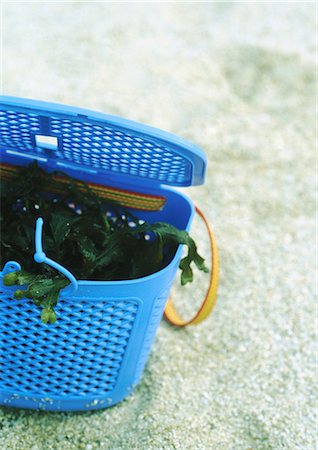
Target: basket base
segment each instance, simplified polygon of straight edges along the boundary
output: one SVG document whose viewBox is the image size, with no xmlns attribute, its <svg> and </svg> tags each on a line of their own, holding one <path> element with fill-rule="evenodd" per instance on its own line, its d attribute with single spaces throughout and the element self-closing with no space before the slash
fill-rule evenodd
<svg viewBox="0 0 318 450">
<path fill-rule="evenodd" d="M 113 406 L 121 401 L 129 395 L 130 395 L 136 386 L 136 385 L 126 388 L 126 392 L 121 392 L 121 395 L 109 396 L 93 396 L 73 397 L 69 396 L 61 397 L 45 397 L 37 395 L 23 395 L 8 391 L 1 392 L 0 399 L 0 405 L 6 407 L 40 410 L 45 411 L 87 411 L 107 408 Z"/>
</svg>

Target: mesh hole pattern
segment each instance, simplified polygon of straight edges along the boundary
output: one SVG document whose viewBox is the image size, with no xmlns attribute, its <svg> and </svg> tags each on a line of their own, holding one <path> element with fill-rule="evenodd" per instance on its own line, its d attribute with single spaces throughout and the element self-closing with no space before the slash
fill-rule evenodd
<svg viewBox="0 0 318 450">
<path fill-rule="evenodd" d="M 111 125 L 97 122 L 79 121 L 58 117 L 58 116 L 45 117 L 45 135 L 57 137 L 59 142 L 58 149 L 50 153 L 50 157 L 65 163 L 76 164 L 102 170 L 156 180 L 162 183 L 166 182 L 177 185 L 182 185 L 191 178 L 192 166 L 190 162 L 173 149 L 173 145 L 166 146 L 158 142 L 152 141 L 141 134 L 134 134 Z M 0 124 L 1 144 L 21 152 L 44 155 L 43 149 L 39 147 L 34 147 L 35 143 L 34 135 L 41 134 L 43 117 L 34 113 L 20 112 L 10 110 L 0 111 Z"/>
<path fill-rule="evenodd" d="M 88 299 L 82 298 L 72 299 L 72 303 L 67 300 L 60 299 L 56 308 L 58 319 L 54 326 L 42 324 L 39 315 L 39 309 L 29 300 L 9 300 L 3 292 L 1 296 L 0 323 L 1 353 L 2 357 L 0 361 L 2 384 L 5 389 L 13 390 L 22 395 L 26 394 L 66 396 L 102 395 L 114 389 L 138 308 L 137 304 L 133 299 L 122 300 Z"/>
<path fill-rule="evenodd" d="M 163 314 L 164 307 L 166 303 L 170 290 L 170 286 L 169 286 L 161 292 L 154 303 L 153 309 L 151 315 L 151 319 L 149 322 L 147 331 L 144 339 L 144 343 L 142 351 L 136 370 L 134 378 L 134 383 L 137 384 L 138 383 L 145 366 L 155 335 Z"/>
<path fill-rule="evenodd" d="M 109 126 L 94 125 L 88 122 L 75 122 L 53 116 L 51 120 L 51 128 L 52 134 L 62 137 L 62 147 L 58 154 L 59 158 L 72 162 L 91 166 L 96 168 L 146 177 L 162 181 L 167 181 L 181 184 L 185 177 L 189 176 L 191 169 L 190 163 L 164 146 L 155 144 L 140 137 L 133 136 L 127 132 L 117 130 Z"/>
<path fill-rule="evenodd" d="M 14 146 L 17 150 L 32 150 L 33 146 L 31 136 L 32 133 L 40 133 L 40 124 L 39 117 L 35 114 L 19 113 L 19 112 L 8 110 L 10 111 L 0 111 L 0 127 L 1 143 L 10 147 Z"/>
</svg>

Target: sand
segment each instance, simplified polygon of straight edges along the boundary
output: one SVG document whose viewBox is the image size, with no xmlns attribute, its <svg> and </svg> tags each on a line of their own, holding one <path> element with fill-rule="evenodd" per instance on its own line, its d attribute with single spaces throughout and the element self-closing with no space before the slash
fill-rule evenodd
<svg viewBox="0 0 318 450">
<path fill-rule="evenodd" d="M 218 303 L 214 313 L 201 325 L 178 331 L 162 321 L 140 385 L 129 398 L 111 409 L 85 413 L 55 413 L 2 409 L 0 415 L 0 448 L 13 450 L 126 449 L 211 449 L 220 450 L 315 449 L 315 378 L 314 235 L 315 39 L 315 3 L 176 3 L 2 2 L 2 63 L 2 93 L 64 103 L 115 114 L 171 131 L 202 147 L 209 158 L 206 185 L 185 190 L 206 213 L 216 233 L 220 253 L 221 275 Z M 176 285 L 173 290 L 176 303 L 188 316 L 199 305 L 207 280 L 198 276 L 196 284 L 184 291 Z M 207 241 L 200 221 L 195 221 L 193 229 L 202 253 L 208 255 Z"/>
</svg>

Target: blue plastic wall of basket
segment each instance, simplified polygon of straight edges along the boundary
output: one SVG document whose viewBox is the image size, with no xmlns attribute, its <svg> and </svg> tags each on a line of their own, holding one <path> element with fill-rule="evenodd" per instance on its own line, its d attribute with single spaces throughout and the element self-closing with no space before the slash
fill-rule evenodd
<svg viewBox="0 0 318 450">
<path fill-rule="evenodd" d="M 109 282 L 78 280 L 78 290 L 72 295 L 62 295 L 57 307 L 58 320 L 54 326 L 42 324 L 38 308 L 28 299 L 17 300 L 13 298 L 14 289 L 3 286 L 2 275 L 23 266 L 23 261 L 6 263 L 0 277 L 0 331 L 2 360 L 1 405 L 51 410 L 85 410 L 102 408 L 113 405 L 128 395 L 140 380 L 183 250 L 180 246 L 173 260 L 161 271 L 140 279 Z M 137 211 L 140 218 L 151 221 L 167 221 L 182 229 L 189 230 L 195 210 L 190 199 L 166 185 L 183 186 L 203 184 L 206 166 L 206 157 L 199 148 L 171 134 L 121 118 L 72 107 L 11 97 L 0 97 L 0 139 L 1 161 L 11 165 L 26 165 L 33 159 L 48 170 L 61 170 L 83 180 L 166 197 L 166 204 L 162 210 L 155 212 Z"/>
</svg>

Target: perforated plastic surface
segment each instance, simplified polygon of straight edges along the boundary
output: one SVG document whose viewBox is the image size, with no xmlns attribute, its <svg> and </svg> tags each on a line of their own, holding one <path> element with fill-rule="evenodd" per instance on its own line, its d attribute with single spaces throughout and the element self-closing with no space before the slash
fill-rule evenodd
<svg viewBox="0 0 318 450">
<path fill-rule="evenodd" d="M 153 128 L 116 117 L 79 109 L 29 100 L 0 97 L 0 123 L 1 147 L 7 157 L 14 155 L 26 158 L 35 158 L 46 161 L 54 166 L 86 169 L 100 174 L 107 173 L 122 180 L 129 180 L 135 183 L 139 180 L 142 184 L 167 184 L 179 186 L 187 186 L 193 184 L 201 184 L 204 180 L 206 161 L 204 153 L 197 147 L 173 135 Z M 51 141 L 49 143 L 41 142 L 46 139 Z"/>
<path fill-rule="evenodd" d="M 157 329 L 163 314 L 164 307 L 168 297 L 170 289 L 170 283 L 159 295 L 154 303 L 153 308 L 151 312 L 151 318 L 148 325 L 147 332 L 144 338 L 143 349 L 138 362 L 136 369 L 133 383 L 137 384 L 139 381 L 145 366 Z"/>
<path fill-rule="evenodd" d="M 61 299 L 57 308 L 60 317 L 54 327 L 42 324 L 39 318 L 39 310 L 30 300 L 24 299 L 19 301 L 9 297 L 3 290 L 1 294 L 1 319 L 0 323 L 1 357 L 0 363 L 3 388 L 21 395 L 60 396 L 73 396 L 104 395 L 114 389 L 138 308 L 138 304 L 132 299 L 117 301 L 81 298 L 71 302 Z"/>
<path fill-rule="evenodd" d="M 139 279 L 110 282 L 79 280 L 77 294 L 60 298 L 56 308 L 58 319 L 54 325 L 43 324 L 37 307 L 28 299 L 16 300 L 12 298 L 13 289 L 2 286 L 2 277 L 7 271 L 18 270 L 24 261 L 12 262 L 0 273 L 0 386 L 0 403 L 10 406 L 54 410 L 81 410 L 101 408 L 115 404 L 128 395 L 139 380 L 148 356 L 154 336 L 162 315 L 167 295 L 181 258 L 182 250 L 180 246 L 171 262 L 161 271 Z M 190 144 L 170 134 L 115 117 L 73 108 L 34 101 L 2 97 L 0 105 L 0 146 L 2 163 L 21 166 L 37 158 L 46 169 L 61 169 L 83 180 L 95 181 L 95 173 L 100 182 L 118 187 L 123 183 L 132 188 L 138 185 L 140 192 L 152 191 L 165 197 L 164 207 L 155 212 L 143 213 L 142 219 L 158 221 L 165 221 L 188 231 L 194 214 L 193 204 L 185 195 L 160 185 L 171 184 L 182 186 L 203 183 L 206 161 L 203 152 Z"/>
</svg>

